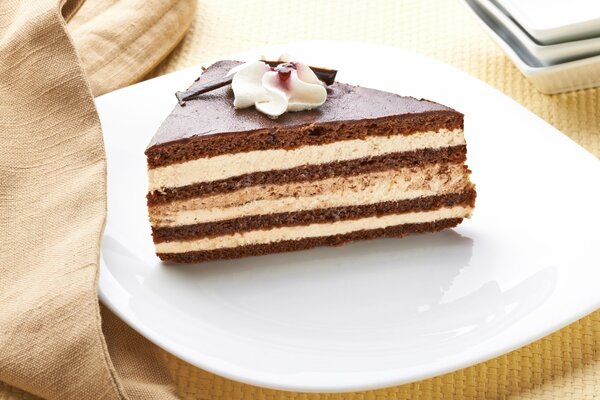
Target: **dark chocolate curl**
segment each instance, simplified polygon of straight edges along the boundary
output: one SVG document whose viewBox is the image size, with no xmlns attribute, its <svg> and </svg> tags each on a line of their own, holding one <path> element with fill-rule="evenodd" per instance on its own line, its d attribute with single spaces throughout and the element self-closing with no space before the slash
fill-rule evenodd
<svg viewBox="0 0 600 400">
<path fill-rule="evenodd" d="M 225 76 L 219 79 L 208 82 L 199 87 L 194 88 L 193 90 L 179 91 L 175 93 L 177 99 L 180 106 L 185 106 L 185 102 L 196 98 L 203 94 L 214 90 L 232 83 L 233 75 Z M 337 74 L 337 70 L 334 70 L 309 66 L 320 80 L 327 85 L 331 85 L 335 82 L 335 78 Z M 283 63 L 279 61 L 267 61 L 261 60 L 271 67 L 275 67 Z"/>
</svg>

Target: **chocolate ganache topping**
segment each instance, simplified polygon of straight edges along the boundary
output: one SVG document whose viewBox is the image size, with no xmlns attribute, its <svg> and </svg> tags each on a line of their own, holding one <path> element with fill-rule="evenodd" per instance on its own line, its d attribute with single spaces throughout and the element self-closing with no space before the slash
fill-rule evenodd
<svg viewBox="0 0 600 400">
<path fill-rule="evenodd" d="M 434 102 L 401 96 L 397 94 L 338 82 L 333 82 L 327 86 L 327 101 L 319 107 L 308 111 L 287 113 L 274 120 L 251 108 L 237 109 L 233 106 L 234 94 L 230 85 L 232 77 L 224 78 L 231 69 L 243 63 L 237 61 L 226 60 L 217 62 L 205 69 L 201 76 L 184 92 L 180 92 L 179 97 L 188 104 L 183 107 L 178 104 L 159 128 L 147 148 L 165 145 L 183 144 L 189 140 L 200 140 L 205 136 L 217 135 L 230 137 L 244 131 L 245 136 L 253 133 L 270 132 L 276 141 L 279 132 L 300 127 L 308 129 L 315 124 L 333 124 L 338 125 L 358 121 L 366 123 L 371 119 L 382 118 L 392 118 L 397 119 L 399 115 L 419 115 L 418 120 L 427 119 L 453 118 L 456 112 L 450 108 Z"/>
</svg>

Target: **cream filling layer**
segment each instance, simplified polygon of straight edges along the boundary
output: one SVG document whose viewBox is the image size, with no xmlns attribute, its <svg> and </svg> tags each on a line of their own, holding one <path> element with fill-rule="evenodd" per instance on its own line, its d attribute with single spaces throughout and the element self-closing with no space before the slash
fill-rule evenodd
<svg viewBox="0 0 600 400">
<path fill-rule="evenodd" d="M 288 169 L 311 164 L 322 164 L 383 155 L 398 152 L 412 151 L 425 148 L 438 148 L 464 145 L 465 141 L 462 129 L 452 130 L 443 129 L 439 131 L 418 132 L 408 135 L 378 136 L 369 136 L 364 139 L 347 140 L 321 145 L 304 146 L 297 149 L 289 150 L 282 149 L 258 151 L 222 155 L 194 160 L 148 170 L 150 192 L 166 188 L 190 185 L 195 183 L 208 182 L 256 172 Z"/>
<path fill-rule="evenodd" d="M 177 241 L 165 242 L 156 244 L 156 253 L 181 253 L 193 251 L 207 251 L 225 248 L 232 248 L 251 245 L 264 244 L 275 242 L 297 240 L 309 238 L 338 235 L 365 230 L 371 230 L 406 224 L 431 222 L 444 219 L 469 217 L 472 211 L 472 207 L 457 206 L 448 208 L 442 208 L 432 211 L 395 214 L 378 217 L 369 217 L 360 219 L 340 221 L 329 223 L 313 224 L 301 226 L 281 227 L 268 230 L 258 230 L 187 241 Z"/>
<path fill-rule="evenodd" d="M 326 208 L 365 205 L 389 201 L 395 201 L 442 194 L 461 192 L 470 186 L 467 170 L 462 164 L 435 164 L 424 167 L 390 170 L 347 177 L 332 178 L 324 180 L 280 185 L 265 185 L 247 188 L 231 193 L 176 202 L 161 206 L 150 207 L 150 221 L 156 227 L 170 227 L 220 221 L 254 215 L 303 211 Z"/>
</svg>

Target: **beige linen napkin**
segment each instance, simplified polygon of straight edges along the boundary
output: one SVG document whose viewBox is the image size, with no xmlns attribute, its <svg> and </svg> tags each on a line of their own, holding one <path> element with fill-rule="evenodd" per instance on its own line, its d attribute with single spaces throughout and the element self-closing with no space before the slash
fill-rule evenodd
<svg viewBox="0 0 600 400">
<path fill-rule="evenodd" d="M 0 0 L 0 381 L 45 398 L 68 399 L 175 399 L 175 391 L 157 349 L 109 312 L 99 307 L 96 291 L 99 247 L 106 211 L 105 184 L 106 172 L 101 131 L 92 96 L 138 81 L 167 54 L 183 36 L 194 15 L 195 0 L 90 0 L 84 4 L 79 0 Z M 68 32 L 63 16 L 71 20 Z"/>
</svg>

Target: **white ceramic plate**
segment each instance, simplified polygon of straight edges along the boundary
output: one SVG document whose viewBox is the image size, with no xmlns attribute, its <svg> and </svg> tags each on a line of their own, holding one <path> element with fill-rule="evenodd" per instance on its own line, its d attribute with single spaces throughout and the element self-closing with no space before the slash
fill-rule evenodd
<svg viewBox="0 0 600 400">
<path fill-rule="evenodd" d="M 518 22 L 533 38 L 542 44 L 552 44 L 600 36 L 600 2 L 594 0 L 493 0 Z"/>
<path fill-rule="evenodd" d="M 509 30 L 489 13 L 481 9 L 475 0 L 464 0 L 465 5 L 483 29 L 497 44 L 506 54 L 515 65 L 531 82 L 541 92 L 550 94 L 590 88 L 600 86 L 600 55 L 590 57 L 548 66 L 544 66 L 526 47 L 521 44 Z"/>
<path fill-rule="evenodd" d="M 109 214 L 102 248 L 99 290 L 102 301 L 135 329 L 163 348 L 193 364 L 229 378 L 256 385 L 295 391 L 352 391 L 388 386 L 427 378 L 489 359 L 542 337 L 600 307 L 600 214 L 600 162 L 565 136 L 504 95 L 463 72 L 424 57 L 394 48 L 335 42 L 315 42 L 280 47 L 311 64 L 339 68 L 339 80 L 435 100 L 465 112 L 470 167 L 479 192 L 474 217 L 454 230 L 399 239 L 384 239 L 345 246 L 196 265 L 162 265 L 154 255 L 145 206 L 146 180 L 145 147 L 156 128 L 175 104 L 174 91 L 186 88 L 200 71 L 198 66 L 114 92 L 96 99 L 104 129 L 109 170 L 108 186 Z M 277 48 L 251 54 L 278 54 Z"/>
<path fill-rule="evenodd" d="M 523 48 L 539 61 L 539 66 L 547 66 L 589 57 L 600 54 L 600 37 L 574 41 L 565 42 L 549 45 L 541 45 L 537 43 L 519 27 L 519 25 L 494 4 L 492 0 L 475 0 L 475 3 L 490 14 L 493 19 L 494 17 L 503 28 L 512 34 L 513 41 L 516 41 Z M 538 66 L 537 63 L 532 66 Z"/>
</svg>

